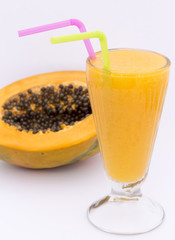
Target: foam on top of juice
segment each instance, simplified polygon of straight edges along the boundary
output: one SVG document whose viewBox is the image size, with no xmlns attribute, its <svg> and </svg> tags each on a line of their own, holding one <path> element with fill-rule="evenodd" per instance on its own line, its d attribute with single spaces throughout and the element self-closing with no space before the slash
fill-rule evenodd
<svg viewBox="0 0 175 240">
<path fill-rule="evenodd" d="M 167 58 L 159 54 L 154 52 L 141 50 L 121 49 L 117 49 L 115 50 L 111 50 L 109 51 L 109 55 L 111 67 L 111 71 L 113 71 L 119 73 L 123 73 L 127 74 L 131 73 L 143 73 L 150 72 L 163 68 L 167 63 Z M 96 53 L 96 59 L 92 60 L 90 60 L 91 64 L 95 66 L 97 68 L 102 69 L 103 67 L 103 63 L 102 56 L 101 52 L 97 52 L 99 53 Z"/>
</svg>

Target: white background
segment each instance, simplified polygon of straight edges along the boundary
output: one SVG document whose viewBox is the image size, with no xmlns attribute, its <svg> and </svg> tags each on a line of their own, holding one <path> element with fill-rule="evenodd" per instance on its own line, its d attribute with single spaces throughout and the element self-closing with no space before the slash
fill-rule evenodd
<svg viewBox="0 0 175 240">
<path fill-rule="evenodd" d="M 175 205 L 175 173 L 175 144 L 174 140 L 175 132 L 175 86 L 174 82 L 175 74 L 174 66 L 175 56 L 175 0 L 120 0 L 99 0 L 72 0 L 68 1 L 64 0 L 13 0 L 1 1 L 0 14 L 0 29 L 1 33 L 0 44 L 0 83 L 1 87 L 21 78 L 36 74 L 62 70 L 85 70 L 85 61 L 88 55 L 82 41 L 52 46 L 49 41 L 51 36 L 75 33 L 79 30 L 75 27 L 71 27 L 52 31 L 19 39 L 16 30 L 73 18 L 79 18 L 84 22 L 88 30 L 101 30 L 105 32 L 108 38 L 108 48 L 122 47 L 139 48 L 157 51 L 168 56 L 172 62 L 170 82 L 166 100 L 148 177 L 143 187 L 143 193 L 157 200 L 164 206 L 166 213 L 166 218 L 162 226 L 149 233 L 137 236 L 115 236 L 101 232 L 90 225 L 86 217 L 87 207 L 94 201 L 109 192 L 110 188 L 104 176 L 102 163 L 99 154 L 85 161 L 70 166 L 47 170 L 28 170 L 12 166 L 0 161 L 0 239 L 5 240 L 51 240 L 65 240 L 72 239 L 79 240 L 94 239 L 98 240 L 105 239 L 126 239 L 153 240 L 175 239 L 174 225 Z M 96 51 L 100 50 L 99 40 L 92 40 L 93 45 Z"/>
</svg>

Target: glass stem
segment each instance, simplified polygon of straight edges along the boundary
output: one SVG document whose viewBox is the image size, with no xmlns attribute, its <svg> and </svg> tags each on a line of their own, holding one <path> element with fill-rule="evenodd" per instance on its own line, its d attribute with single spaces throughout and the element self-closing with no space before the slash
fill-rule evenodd
<svg viewBox="0 0 175 240">
<path fill-rule="evenodd" d="M 123 183 L 112 181 L 111 186 L 111 197 L 117 197 L 117 201 L 118 199 L 123 200 L 129 200 L 135 199 L 135 200 L 142 196 L 142 194 L 140 188 L 145 178 L 144 176 L 144 178 L 136 182 L 132 183 Z"/>
</svg>

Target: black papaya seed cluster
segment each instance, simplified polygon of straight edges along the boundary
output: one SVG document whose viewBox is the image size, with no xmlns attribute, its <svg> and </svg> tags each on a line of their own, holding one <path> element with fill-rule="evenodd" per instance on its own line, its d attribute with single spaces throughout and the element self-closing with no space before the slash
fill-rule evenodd
<svg viewBox="0 0 175 240">
<path fill-rule="evenodd" d="M 4 111 L 3 112 L 2 120 L 6 123 L 11 126 L 15 126 L 20 131 L 24 131 L 28 132 L 31 131 L 35 134 L 41 131 L 44 133 L 48 130 L 55 132 L 60 131 L 66 125 L 74 125 L 76 121 L 81 121 L 92 113 L 91 108 L 88 91 L 88 89 L 81 86 L 75 87 L 74 88 L 73 84 L 66 85 L 61 84 L 57 86 L 52 86 L 42 87 L 37 93 L 29 89 L 24 93 L 20 93 L 16 96 L 7 101 L 3 106 Z"/>
</svg>

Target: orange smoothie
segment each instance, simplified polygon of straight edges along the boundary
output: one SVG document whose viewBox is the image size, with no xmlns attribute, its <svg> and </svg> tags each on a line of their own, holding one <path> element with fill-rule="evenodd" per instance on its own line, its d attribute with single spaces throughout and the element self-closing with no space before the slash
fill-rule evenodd
<svg viewBox="0 0 175 240">
<path fill-rule="evenodd" d="M 87 60 L 87 80 L 89 88 L 93 113 L 105 169 L 109 177 L 115 181 L 128 183 L 135 182 L 143 178 L 148 168 L 160 117 L 168 84 L 169 72 L 169 68 L 170 64 L 167 58 L 157 53 L 143 50 L 117 49 L 115 50 L 109 50 L 109 54 L 111 66 L 111 71 L 104 71 L 101 52 L 96 53 L 97 58 L 94 60 Z"/>
</svg>

